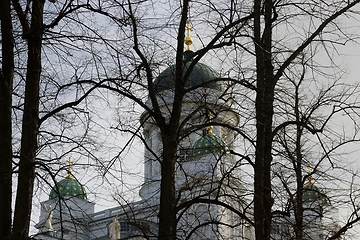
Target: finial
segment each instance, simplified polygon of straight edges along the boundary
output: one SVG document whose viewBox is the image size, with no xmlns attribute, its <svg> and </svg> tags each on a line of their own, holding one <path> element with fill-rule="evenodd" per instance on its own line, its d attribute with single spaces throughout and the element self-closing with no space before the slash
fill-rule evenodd
<svg viewBox="0 0 360 240">
<path fill-rule="evenodd" d="M 73 179 L 71 165 L 73 165 L 73 163 L 75 162 L 71 161 L 71 157 L 70 157 L 65 161 L 68 163 L 68 167 L 67 172 L 68 174 L 66 178 Z"/>
<path fill-rule="evenodd" d="M 190 32 L 193 31 L 193 27 L 192 29 L 189 21 L 188 21 L 186 25 L 187 32 L 187 36 L 185 37 L 184 42 L 187 46 L 187 50 L 190 51 L 191 49 L 190 50 L 190 45 L 192 45 L 193 41 L 192 37 L 190 36 Z"/>
<path fill-rule="evenodd" d="M 314 170 L 308 165 L 307 167 L 308 175 L 309 173 L 308 180 L 308 184 L 312 184 L 313 182 L 312 183 L 313 178 L 312 180 L 312 175 L 309 174 Z"/>
<path fill-rule="evenodd" d="M 210 136 L 214 135 L 213 131 L 213 127 L 211 125 L 210 127 L 209 125 L 207 134 Z"/>
</svg>

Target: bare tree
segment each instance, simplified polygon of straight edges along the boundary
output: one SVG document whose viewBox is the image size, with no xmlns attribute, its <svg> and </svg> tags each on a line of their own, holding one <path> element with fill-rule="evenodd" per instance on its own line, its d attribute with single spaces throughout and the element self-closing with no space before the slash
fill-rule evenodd
<svg viewBox="0 0 360 240">
<path fill-rule="evenodd" d="M 299 60 L 286 74 L 286 79 L 276 93 L 275 123 L 279 124 L 274 129 L 273 177 L 272 181 L 274 197 L 273 228 L 283 229 L 279 233 L 286 237 L 292 235 L 294 239 L 332 239 L 341 236 L 337 232 L 342 226 L 334 211 L 339 206 L 337 202 L 342 201 L 341 208 L 348 207 L 346 203 L 351 203 L 352 187 L 355 175 L 339 159 L 348 157 L 340 150 L 347 145 L 358 142 L 358 135 L 357 112 L 358 101 L 356 96 L 358 92 L 358 84 L 345 83 L 336 78 L 336 73 L 330 78 L 326 73 L 326 79 L 322 79 L 320 71 L 309 78 L 306 69 L 311 69 L 310 59 L 305 59 L 306 54 L 302 54 Z M 310 86 L 319 82 L 323 83 L 310 92 L 304 90 Z M 341 183 L 346 191 L 339 193 L 338 187 L 331 187 Z M 322 223 L 331 218 L 335 218 L 332 222 Z M 348 176 L 352 181 L 344 181 Z M 356 223 L 357 219 L 352 218 L 352 222 Z M 357 215 L 355 208 L 353 214 Z M 324 64 L 321 68 L 327 68 Z M 348 228 L 346 222 L 344 228 Z"/>
<path fill-rule="evenodd" d="M 179 223 L 178 214 L 183 214 L 197 204 L 221 206 L 236 214 L 239 219 L 255 227 L 256 239 L 270 239 L 271 213 L 273 203 L 271 171 L 274 153 L 275 102 L 277 91 L 283 84 L 285 76 L 300 54 L 320 42 L 326 46 L 352 39 L 337 24 L 337 18 L 356 13 L 350 12 L 360 1 L 338 1 L 324 2 L 258 0 L 242 2 L 235 1 L 214 3 L 208 1 L 196 3 L 185 0 L 178 2 L 169 2 L 163 12 L 158 10 L 157 2 L 77 2 L 73 1 L 49 3 L 39 0 L 24 3 L 15 1 L 2 1 L 1 6 L 5 13 L 1 15 L 2 47 L 1 108 L 6 114 L 1 123 L 5 138 L 1 140 L 8 151 L 3 152 L 1 170 L 2 190 L 8 193 L 1 196 L 1 202 L 7 206 L 1 213 L 0 218 L 4 223 L 0 237 L 7 238 L 12 230 L 12 239 L 25 239 L 28 235 L 35 174 L 35 162 L 39 149 L 39 136 L 44 136 L 40 145 L 46 147 L 54 139 L 73 144 L 91 154 L 90 150 L 79 146 L 87 143 L 89 126 L 85 127 L 85 137 L 73 140 L 70 132 L 67 139 L 61 130 L 54 133 L 45 126 L 58 120 L 66 122 L 66 117 L 59 115 L 65 109 L 88 116 L 85 110 L 91 109 L 80 104 L 88 97 L 100 98 L 110 90 L 122 99 L 132 103 L 143 110 L 144 121 L 137 125 L 122 129 L 141 138 L 140 129 L 149 120 L 158 130 L 162 144 L 160 154 L 149 153 L 160 164 L 160 200 L 158 212 L 158 239 L 176 239 Z M 243 196 L 221 192 L 221 186 L 229 186 L 226 176 L 203 195 L 181 201 L 180 195 L 186 193 L 186 187 L 177 189 L 175 180 L 177 169 L 184 166 L 178 155 L 183 139 L 210 126 L 219 127 L 237 132 L 245 141 L 243 151 L 232 151 L 238 160 L 227 174 L 232 176 L 244 161 L 254 167 L 253 217 L 248 205 L 243 209 L 227 203 L 224 197 L 238 199 Z M 218 121 L 227 104 L 217 109 L 205 100 L 195 109 L 191 109 L 187 117 L 183 115 L 188 94 L 196 92 L 207 84 L 189 85 L 189 78 L 196 65 L 208 57 L 231 63 L 231 67 L 223 65 L 226 78 L 211 79 L 211 83 L 223 82 L 225 88 L 218 99 L 231 104 L 249 102 L 248 108 L 238 105 L 239 114 L 247 117 L 240 127 Z M 11 156 L 11 129 L 10 123 L 13 65 L 12 39 L 21 43 L 15 49 L 20 52 L 25 47 L 27 63 L 16 77 L 20 87 L 14 95 L 21 113 L 14 110 L 22 125 L 17 136 L 21 136 L 19 162 L 14 161 L 13 166 L 18 176 L 13 226 L 11 231 Z M 201 48 L 194 52 L 192 61 L 184 59 L 184 42 L 187 21 L 195 13 L 198 17 L 193 23 L 210 31 L 204 31 Z M 170 101 L 162 94 L 155 77 L 169 61 L 169 49 L 174 50 L 175 60 L 171 90 Z M 57 87 L 50 95 L 55 101 L 41 101 L 40 89 L 47 83 Z M 126 150 L 122 150 L 106 166 L 101 162 L 105 174 Z M 279 126 L 281 130 L 292 124 L 301 132 L 304 124 L 296 120 Z M 42 64 L 52 67 L 49 62 L 57 58 L 56 67 L 45 75 L 42 71 Z M 72 101 L 60 100 L 59 96 L 66 98 L 66 90 L 77 96 Z M 63 73 L 68 66 L 72 67 L 71 73 L 60 76 L 54 73 L 60 68 Z M 21 34 L 13 34 L 12 20 L 21 28 Z M 47 161 L 38 161 L 42 169 L 52 170 Z M 215 228 L 221 224 L 214 219 L 208 218 L 207 223 Z M 84 54 L 85 61 L 75 64 L 75 59 L 77 54 Z M 69 77 L 60 84 L 50 81 L 54 78 Z M 44 21 L 44 4 L 49 4 L 47 14 Z M 237 94 L 247 96 L 246 100 L 235 99 Z M 297 180 L 303 184 L 305 177 L 299 174 Z M 214 192 L 218 194 L 213 198 L 208 197 Z M 184 186 L 191 188 L 191 183 L 187 182 Z M 285 31 L 285 37 L 277 32 Z M 216 163 L 220 163 L 222 159 L 218 157 Z M 111 23 L 109 28 L 104 22 Z M 42 82 L 42 76 L 48 80 Z M 45 55 L 51 60 L 44 60 Z M 233 181 L 240 180 L 233 176 Z M 47 51 L 41 53 L 45 46 Z M 200 221 L 198 228 L 203 227 Z M 27 41 L 21 42 L 20 37 Z"/>
<path fill-rule="evenodd" d="M 2 51 L 1 86 L 1 111 L 4 116 L 1 120 L 2 137 L 1 166 L 1 201 L 0 223 L 1 227 L 0 238 L 5 239 L 28 239 L 34 186 L 36 175 L 36 168 L 49 174 L 54 170 L 53 165 L 60 166 L 56 162 L 59 158 L 53 157 L 41 158 L 41 151 L 47 148 L 48 153 L 61 144 L 67 143 L 75 146 L 72 150 L 91 145 L 88 138 L 85 142 L 84 137 L 88 136 L 86 126 L 89 122 L 86 118 L 80 119 L 84 109 L 76 108 L 95 88 L 86 89 L 80 88 L 70 90 L 65 83 L 57 78 L 55 64 L 48 64 L 54 60 L 63 58 L 57 51 L 64 50 L 72 41 L 65 43 L 62 39 L 56 38 L 54 33 L 49 30 L 82 6 L 72 1 L 58 5 L 40 0 L 26 2 L 17 1 L 2 1 L 1 6 L 1 46 Z M 72 127 L 64 125 L 65 121 L 72 125 L 76 119 L 85 128 L 83 136 L 78 138 L 74 135 L 66 136 L 65 132 Z M 77 96 L 71 101 L 59 97 L 67 90 L 72 93 L 77 91 Z M 73 119 L 66 119 L 59 114 L 66 109 L 78 117 Z M 51 120 L 63 126 L 56 130 L 50 125 Z M 15 206 L 11 205 L 13 197 L 13 189 L 16 192 Z M 62 43 L 63 48 L 56 48 L 56 43 Z M 43 51 L 51 48 L 56 51 Z M 69 54 L 72 50 L 68 48 L 66 50 Z M 73 44 L 73 50 L 78 48 Z M 16 177 L 15 184 L 11 184 Z M 46 65 L 46 71 L 42 68 Z M 45 5 L 47 10 L 43 11 Z M 65 60 L 62 67 L 65 67 Z M 58 54 L 50 55 L 54 52 Z M 62 34 L 58 33 L 57 37 Z M 71 65 L 76 68 L 75 64 Z"/>
<path fill-rule="evenodd" d="M 256 119 L 257 117 L 257 137 L 255 167 L 255 183 L 254 200 L 256 239 L 270 239 L 271 213 L 271 209 L 273 202 L 271 195 L 271 173 L 273 131 L 272 133 L 273 123 L 274 105 L 275 89 L 284 75 L 285 70 L 289 68 L 299 54 L 310 47 L 317 39 L 322 40 L 325 44 L 326 40 L 323 37 L 328 28 L 332 28 L 332 24 L 338 17 L 347 12 L 358 3 L 358 1 L 348 2 L 333 2 L 327 6 L 320 4 L 305 4 L 306 8 L 299 8 L 299 13 L 307 15 L 310 19 L 321 18 L 312 29 L 309 29 L 305 37 L 298 36 L 300 44 L 283 49 L 290 52 L 280 57 L 273 48 L 279 46 L 274 37 L 273 29 L 277 27 L 276 24 L 295 15 L 285 13 L 283 10 L 297 9 L 302 4 L 301 2 L 287 3 L 280 1 L 268 1 L 254 1 L 254 39 L 256 56 L 257 76 Z M 306 10 L 308 7 L 316 9 L 316 14 L 308 14 Z M 320 11 L 328 13 L 320 18 L 317 14 L 320 14 Z M 315 23 L 315 21 L 310 20 L 311 23 Z M 281 59 L 281 62 L 276 61 Z"/>
<path fill-rule="evenodd" d="M 254 165 L 254 224 L 257 239 L 270 239 L 271 219 L 271 211 L 274 200 L 271 195 L 271 165 L 273 158 L 274 101 L 277 87 L 281 85 L 286 72 L 301 53 L 319 41 L 326 45 L 327 42 L 346 40 L 350 38 L 341 31 L 335 37 L 329 34 L 338 27 L 334 23 L 337 18 L 350 11 L 359 1 L 354 1 L 350 3 L 341 1 L 323 5 L 318 3 L 312 3 L 273 1 L 268 0 L 241 4 L 234 2 L 220 6 L 200 2 L 199 6 L 207 9 L 198 11 L 215 17 L 210 19 L 221 19 L 211 23 L 208 18 L 202 22 L 215 30 L 216 34 L 209 33 L 209 40 L 205 38 L 203 48 L 194 53 L 194 59 L 186 70 L 183 59 L 185 30 L 185 26 L 188 15 L 188 1 L 184 1 L 172 12 L 170 18 L 172 22 L 177 18 L 177 24 L 171 29 L 176 37 L 173 48 L 176 52 L 174 72 L 173 94 L 170 109 L 165 115 L 161 108 L 159 101 L 163 101 L 155 85 L 154 68 L 163 63 L 158 57 L 165 48 L 148 48 L 144 46 L 157 46 L 161 40 L 155 39 L 149 40 L 145 35 L 154 29 L 158 30 L 167 29 L 167 25 L 156 24 L 152 21 L 147 22 L 138 16 L 144 16 L 145 9 L 152 7 L 141 3 L 131 3 L 120 5 L 121 14 L 129 25 L 128 29 L 122 29 L 125 40 L 132 39 L 126 42 L 125 52 L 117 51 L 118 55 L 125 56 L 126 60 L 118 61 L 135 67 L 122 70 L 118 77 L 111 78 L 101 77 L 95 81 L 87 81 L 94 85 L 101 81 L 100 87 L 114 91 L 123 96 L 130 99 L 140 106 L 145 109 L 148 118 L 152 119 L 154 125 L 159 128 L 163 150 L 160 155 L 155 157 L 161 166 L 161 180 L 159 215 L 159 239 L 172 239 L 176 237 L 177 222 L 176 218 L 177 206 L 175 179 L 178 147 L 186 125 L 181 116 L 185 94 L 197 88 L 187 88 L 186 84 L 193 68 L 198 61 L 215 49 L 225 49 L 231 51 L 229 45 L 234 44 L 235 50 L 243 49 L 234 56 L 249 54 L 251 64 L 255 65 L 242 79 L 236 78 L 229 79 L 230 83 L 246 87 L 254 92 L 253 96 L 255 115 L 252 116 L 256 123 L 254 151 L 255 159 L 248 161 Z M 287 28 L 301 30 L 294 41 L 274 35 L 274 28 L 280 31 Z M 111 19 L 115 24 L 119 24 L 119 19 L 109 12 L 103 12 L 100 6 L 95 5 L 88 8 Z M 302 16 L 311 25 L 311 29 L 291 24 L 291 19 L 302 21 Z M 145 103 L 146 99 L 138 93 L 148 93 L 150 105 Z M 243 136 L 247 135 L 243 130 L 236 129 Z M 210 124 L 206 123 L 196 127 L 199 128 Z M 105 43 L 110 46 L 114 44 L 109 41 Z M 130 54 L 128 49 L 135 49 Z"/>
</svg>

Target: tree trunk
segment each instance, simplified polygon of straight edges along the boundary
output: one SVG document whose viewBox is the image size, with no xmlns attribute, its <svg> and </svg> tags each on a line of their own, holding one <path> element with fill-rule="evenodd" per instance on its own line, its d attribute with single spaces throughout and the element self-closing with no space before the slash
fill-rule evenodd
<svg viewBox="0 0 360 240">
<path fill-rule="evenodd" d="M 272 47 L 272 0 L 265 0 L 262 7 L 262 0 L 254 0 L 254 37 L 256 57 L 257 85 L 256 108 L 256 122 L 257 134 L 255 164 L 254 195 L 254 204 L 255 234 L 257 240 L 270 240 L 272 199 L 271 196 L 271 182 L 270 169 L 272 158 L 271 152 L 273 136 L 272 135 L 272 126 L 273 108 L 275 81 L 273 72 L 271 47 Z M 264 30 L 261 29 L 261 24 L 264 24 Z M 260 19 L 264 15 L 264 20 Z"/>
<path fill-rule="evenodd" d="M 177 144 L 174 138 L 174 134 L 172 133 L 168 134 L 164 133 L 163 138 L 163 158 L 161 166 L 160 208 L 159 215 L 159 233 L 158 240 L 165 240 L 176 239 L 176 212 L 175 189 L 175 172 L 176 154 Z"/>
<path fill-rule="evenodd" d="M 24 35 L 28 42 L 28 58 L 25 91 L 24 109 L 22 129 L 21 148 L 19 166 L 18 184 L 15 207 L 13 230 L 12 239 L 14 240 L 27 239 L 29 230 L 32 202 L 33 190 L 35 175 L 35 162 L 37 147 L 37 139 L 39 127 L 39 91 L 41 68 L 41 54 L 43 27 L 43 16 L 44 0 L 33 0 L 30 32 Z"/>
<path fill-rule="evenodd" d="M 270 93 L 273 88 L 271 85 L 266 84 L 267 81 L 264 82 L 258 81 L 258 95 L 256 99 L 257 140 L 256 145 L 255 172 L 254 195 L 254 209 L 255 227 L 256 239 L 270 239 L 271 217 L 272 198 L 271 197 L 271 186 L 270 167 L 272 159 L 271 151 L 272 137 L 273 94 Z"/>
<path fill-rule="evenodd" d="M 175 90 L 170 120 L 166 126 L 161 126 L 162 131 L 163 149 L 161 171 L 160 203 L 159 218 L 159 231 L 158 240 L 176 240 L 176 232 L 177 228 L 176 215 L 176 209 L 175 174 L 176 154 L 180 137 L 177 133 L 181 132 L 179 128 L 182 110 L 182 107 L 185 90 L 186 79 L 184 79 L 183 53 L 184 49 L 185 28 L 187 19 L 189 0 L 183 0 L 182 10 L 177 39 L 176 69 L 175 78 Z"/>
<path fill-rule="evenodd" d="M 0 220 L 0 239 L 8 239 L 11 232 L 11 217 L 12 211 L 11 207 L 12 195 L 12 125 L 11 121 L 12 107 L 12 90 L 14 70 L 14 55 L 13 48 L 14 50 L 13 34 L 11 14 L 10 0 L 4 0 L 0 2 L 1 22 L 1 37 L 2 49 L 2 68 L 0 71 L 0 110 L 1 114 L 0 121 L 0 144 L 1 148 L 0 155 Z"/>
<path fill-rule="evenodd" d="M 296 152 L 295 150 L 296 155 L 293 161 L 295 161 L 294 164 L 296 176 L 297 188 L 296 200 L 294 208 L 295 214 L 295 235 L 296 239 L 301 240 L 303 239 L 303 219 L 304 215 L 303 202 L 303 182 L 302 169 L 303 163 L 301 146 L 302 146 L 301 140 L 302 134 L 302 128 L 299 124 L 296 127 Z M 298 91 L 299 87 L 297 85 L 295 96 L 295 111 L 296 121 L 299 122 L 301 121 L 299 111 L 299 95 Z"/>
</svg>

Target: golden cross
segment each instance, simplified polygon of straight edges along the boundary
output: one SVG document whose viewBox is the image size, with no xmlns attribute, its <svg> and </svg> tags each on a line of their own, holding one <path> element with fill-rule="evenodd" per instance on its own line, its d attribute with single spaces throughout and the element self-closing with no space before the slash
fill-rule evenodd
<svg viewBox="0 0 360 240">
<path fill-rule="evenodd" d="M 71 159 L 71 157 L 70 157 L 65 161 L 68 163 L 69 167 L 74 163 Z"/>
<path fill-rule="evenodd" d="M 73 163 L 75 162 L 71 161 L 71 157 L 70 157 L 65 161 L 68 163 L 68 167 L 67 174 L 68 172 L 67 178 L 73 178 L 72 173 L 71 165 L 75 164 Z"/>
</svg>

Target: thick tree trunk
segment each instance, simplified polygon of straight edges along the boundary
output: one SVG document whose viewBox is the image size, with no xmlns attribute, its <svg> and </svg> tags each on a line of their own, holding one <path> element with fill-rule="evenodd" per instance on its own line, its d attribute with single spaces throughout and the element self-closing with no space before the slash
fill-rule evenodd
<svg viewBox="0 0 360 240">
<path fill-rule="evenodd" d="M 165 240 L 176 239 L 176 211 L 175 188 L 175 172 L 176 154 L 177 144 L 174 138 L 173 133 L 170 133 L 170 137 L 168 134 L 164 134 L 163 139 L 163 159 L 161 167 L 161 179 L 160 200 L 159 223 L 159 233 L 158 240 Z"/>
<path fill-rule="evenodd" d="M 254 195 L 254 207 L 255 229 L 256 240 L 269 240 L 271 227 L 271 209 L 272 205 L 271 190 L 271 182 L 270 169 L 272 158 L 271 150 L 273 137 L 272 134 L 272 123 L 274 95 L 275 81 L 273 72 L 271 48 L 272 46 L 272 0 L 267 0 L 263 1 L 259 0 L 254 0 L 254 37 L 256 56 L 257 80 L 256 113 L 256 122 L 257 134 L 255 164 Z M 263 30 L 261 29 L 262 23 L 264 26 Z M 262 15 L 264 18 L 262 21 Z"/>
<path fill-rule="evenodd" d="M 10 0 L 3 0 L 0 2 L 1 22 L 1 32 L 2 54 L 2 68 L 0 71 L 0 110 L 1 114 L 0 121 L 0 144 L 1 148 L 0 155 L 0 220 L 0 239 L 8 239 L 11 232 L 11 217 L 12 211 L 11 207 L 12 195 L 12 126 L 11 122 L 12 100 L 12 89 L 14 70 L 14 54 L 13 49 L 14 49 L 12 25 L 10 2 Z"/>
<path fill-rule="evenodd" d="M 273 94 L 271 94 L 272 86 L 263 81 L 258 83 L 258 95 L 256 99 L 256 105 L 257 135 L 256 148 L 255 171 L 254 196 L 254 207 L 255 227 L 256 239 L 270 239 L 271 217 L 272 198 L 271 197 L 271 188 L 270 167 L 272 159 L 271 151 L 272 135 L 273 98 Z"/>
<path fill-rule="evenodd" d="M 37 139 L 39 127 L 39 91 L 41 68 L 41 54 L 43 27 L 43 16 L 44 0 L 34 0 L 32 7 L 31 25 L 29 33 L 24 33 L 28 41 L 28 58 L 25 91 L 24 109 L 22 129 L 21 148 L 19 165 L 18 184 L 15 207 L 12 240 L 28 239 L 32 202 L 33 190 L 35 175 L 35 160 L 37 148 Z"/>
</svg>

